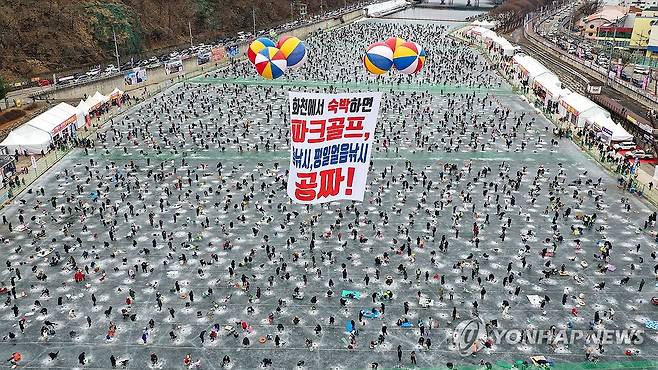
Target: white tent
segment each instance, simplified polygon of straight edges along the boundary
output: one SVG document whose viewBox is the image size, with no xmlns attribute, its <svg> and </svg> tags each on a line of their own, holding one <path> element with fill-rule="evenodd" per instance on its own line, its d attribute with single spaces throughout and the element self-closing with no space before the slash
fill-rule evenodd
<svg viewBox="0 0 658 370">
<path fill-rule="evenodd" d="M 98 100 L 93 96 L 91 96 L 87 98 L 88 99 L 84 102 L 89 112 L 90 112 L 94 111 L 100 107 L 100 106 L 103 102 Z"/>
<path fill-rule="evenodd" d="M 12 154 L 17 151 L 21 154 L 40 154 L 42 150 L 45 153 L 49 151 L 49 145 L 51 141 L 51 136 L 47 132 L 26 124 L 24 124 L 11 131 L 5 139 L 0 145 L 6 147 L 9 153 Z"/>
<path fill-rule="evenodd" d="M 493 31 L 489 29 L 477 26 L 475 26 L 466 31 L 466 35 L 477 39 L 482 41 L 486 39 L 487 38 L 495 37 L 498 35 Z"/>
<path fill-rule="evenodd" d="M 500 48 L 502 49 L 504 57 L 505 56 L 511 56 L 515 55 L 518 50 L 520 50 L 520 47 L 512 44 L 507 40 L 503 38 L 504 42 L 500 44 Z"/>
<path fill-rule="evenodd" d="M 549 72 L 541 75 L 534 79 L 534 87 L 543 90 L 545 94 L 544 103 L 545 103 L 549 100 L 558 101 L 561 96 L 567 95 L 570 91 L 562 88 L 562 84 L 558 77 L 554 74 Z"/>
<path fill-rule="evenodd" d="M 32 126 L 48 133 L 54 138 L 61 133 L 68 131 L 72 134 L 75 129 L 81 125 L 84 125 L 84 117 L 78 109 L 66 103 L 61 103 L 56 106 L 41 114 L 26 123 L 28 125 Z M 75 125 L 73 128 L 69 128 L 73 125 Z"/>
<path fill-rule="evenodd" d="M 616 124 L 610 127 L 609 131 L 610 133 L 610 141 L 615 142 L 630 141 L 634 140 L 633 135 L 629 134 L 620 124 Z M 603 127 L 602 131 L 606 133 L 607 126 Z M 614 123 L 610 118 L 607 119 Z"/>
<path fill-rule="evenodd" d="M 608 119 L 610 118 L 610 113 L 604 109 L 597 105 L 596 104 L 595 108 L 589 109 L 579 115 L 579 122 L 582 122 L 584 126 L 588 123 L 596 122 L 597 120 Z"/>
<path fill-rule="evenodd" d="M 77 106 L 77 109 L 85 115 L 89 113 L 89 108 L 85 102 L 84 100 L 80 100 L 80 102 Z"/>
<path fill-rule="evenodd" d="M 500 50 L 501 54 L 505 56 L 513 56 L 520 47 L 515 46 L 509 42 L 506 38 L 496 35 L 490 38 L 493 45 L 494 49 Z"/>
<path fill-rule="evenodd" d="M 569 121 L 575 124 L 579 127 L 583 127 L 587 118 L 592 116 L 593 118 L 596 113 L 607 114 L 609 118 L 609 113 L 603 109 L 586 97 L 573 91 L 572 93 L 564 96 L 560 98 L 560 102 L 559 113 L 562 117 L 566 117 Z"/>
<path fill-rule="evenodd" d="M 93 97 L 98 101 L 105 103 L 109 101 L 110 100 L 109 97 L 103 95 L 99 92 L 97 91 L 94 95 Z"/>
<path fill-rule="evenodd" d="M 117 88 L 116 88 L 109 94 L 109 98 L 112 99 L 116 99 L 122 96 L 124 93 L 123 91 Z"/>
<path fill-rule="evenodd" d="M 633 136 L 626 131 L 620 124 L 614 122 L 607 111 L 602 112 L 598 111 L 595 113 L 590 115 L 586 118 L 586 122 L 591 125 L 592 129 L 598 132 L 599 137 L 604 141 L 609 143 L 612 142 L 629 141 L 633 140 Z"/>
<path fill-rule="evenodd" d="M 81 114 L 82 119 L 79 119 L 76 125 L 78 129 L 85 125 L 90 110 L 85 101 L 81 100 L 77 107 L 76 108 L 78 109 L 80 116 Z"/>
<path fill-rule="evenodd" d="M 85 102 L 89 112 L 95 111 L 97 109 L 103 104 L 109 101 L 111 99 L 108 97 L 103 95 L 99 92 L 98 91 L 92 96 L 88 97 L 88 98 Z"/>
<path fill-rule="evenodd" d="M 517 54 L 513 56 L 513 60 L 516 70 L 520 73 L 522 77 L 521 79 L 527 77 L 530 84 L 532 84 L 536 78 L 545 73 L 549 73 L 551 72 L 538 61 L 532 57 L 524 54 Z"/>
</svg>

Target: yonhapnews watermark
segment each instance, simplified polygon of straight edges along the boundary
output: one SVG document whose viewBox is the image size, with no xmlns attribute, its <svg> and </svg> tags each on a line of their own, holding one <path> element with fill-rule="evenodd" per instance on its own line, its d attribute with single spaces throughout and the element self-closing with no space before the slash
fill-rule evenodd
<svg viewBox="0 0 658 370">
<path fill-rule="evenodd" d="M 644 341 L 644 329 L 597 329 L 591 330 L 560 328 L 555 327 L 547 329 L 540 328 L 510 329 L 502 329 L 493 327 L 487 328 L 486 324 L 479 318 L 461 321 L 453 330 L 453 341 L 457 350 L 463 355 L 469 355 L 482 349 L 488 340 L 490 344 L 501 345 L 518 345 L 523 344 L 532 345 L 541 344 L 558 346 L 576 344 L 587 345 L 594 344 L 641 345 Z"/>
</svg>

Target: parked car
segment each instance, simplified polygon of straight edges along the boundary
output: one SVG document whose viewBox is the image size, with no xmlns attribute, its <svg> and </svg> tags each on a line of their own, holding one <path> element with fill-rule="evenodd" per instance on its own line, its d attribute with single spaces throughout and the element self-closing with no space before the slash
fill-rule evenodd
<svg viewBox="0 0 658 370">
<path fill-rule="evenodd" d="M 630 81 L 631 79 L 631 78 L 626 72 L 622 70 L 620 76 L 622 80 L 626 81 Z"/>
<path fill-rule="evenodd" d="M 108 75 L 111 74 L 119 72 L 119 69 L 112 64 L 110 64 L 105 68 L 104 73 Z"/>
<path fill-rule="evenodd" d="M 649 74 L 650 70 L 651 69 L 647 66 L 641 65 L 636 65 L 634 68 L 633 73 L 644 75 L 645 75 Z"/>
<path fill-rule="evenodd" d="M 120 71 L 125 71 L 130 69 L 134 67 L 140 61 L 134 61 L 132 62 L 128 62 L 124 64 L 120 67 Z"/>
<path fill-rule="evenodd" d="M 648 159 L 653 158 L 653 154 L 647 153 L 643 150 L 633 150 L 628 152 L 624 153 L 625 158 L 629 158 Z"/>
<path fill-rule="evenodd" d="M 633 142 L 627 141 L 629 142 L 621 142 L 613 145 L 613 148 L 616 150 L 631 150 L 636 149 L 637 145 Z"/>
<path fill-rule="evenodd" d="M 90 75 L 82 74 L 78 76 L 77 76 L 73 82 L 76 83 L 80 83 L 85 81 L 89 79 L 90 79 L 91 76 Z"/>
<path fill-rule="evenodd" d="M 57 84 L 59 85 L 63 85 L 71 83 L 75 78 L 75 76 L 71 75 L 72 76 L 68 76 L 62 77 L 57 80 Z"/>
<path fill-rule="evenodd" d="M 91 77 L 99 75 L 101 73 L 101 69 L 98 67 L 94 67 L 96 68 L 93 68 L 86 73 L 87 76 Z"/>
</svg>

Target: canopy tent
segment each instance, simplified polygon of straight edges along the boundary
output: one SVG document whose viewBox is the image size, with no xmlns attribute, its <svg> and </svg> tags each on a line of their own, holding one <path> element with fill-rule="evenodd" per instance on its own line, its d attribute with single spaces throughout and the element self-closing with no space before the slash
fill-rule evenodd
<svg viewBox="0 0 658 370">
<path fill-rule="evenodd" d="M 493 45 L 493 49 L 500 51 L 501 54 L 505 56 L 513 56 L 520 47 L 515 46 L 509 42 L 506 38 L 497 35 L 493 35 L 495 36 L 490 37 L 491 42 Z"/>
<path fill-rule="evenodd" d="M 562 117 L 566 117 L 569 121 L 575 124 L 579 127 L 584 127 L 586 118 L 591 117 L 598 111 L 604 114 L 609 114 L 595 103 L 586 97 L 573 91 L 572 93 L 564 96 L 560 98 L 560 107 L 559 112 Z"/>
<path fill-rule="evenodd" d="M 89 113 L 89 108 L 85 102 L 84 100 L 80 100 L 79 105 L 78 103 L 77 108 L 81 113 L 85 114 L 85 115 Z"/>
<path fill-rule="evenodd" d="M 27 124 L 24 124 L 11 131 L 5 139 L 0 145 L 6 147 L 9 153 L 15 153 L 17 150 L 19 154 L 40 154 L 42 150 L 45 153 L 49 151 L 49 145 L 51 141 L 51 137 L 49 133 Z"/>
<path fill-rule="evenodd" d="M 587 124 L 589 122 L 594 122 L 594 119 L 600 119 L 601 117 L 606 118 L 610 118 L 610 113 L 604 109 L 597 105 L 596 106 L 596 107 L 592 109 L 588 109 L 588 110 L 579 115 L 579 118 L 583 120 L 583 125 Z"/>
<path fill-rule="evenodd" d="M 119 98 L 125 93 L 117 88 L 116 88 L 110 93 L 109 98 L 110 100 L 114 100 Z"/>
<path fill-rule="evenodd" d="M 619 124 L 615 123 L 608 117 L 607 119 L 612 123 L 614 123 L 614 126 L 603 126 L 602 131 L 609 135 L 611 142 L 617 142 L 630 141 L 634 140 L 634 136 L 630 134 Z"/>
<path fill-rule="evenodd" d="M 83 118 L 82 123 L 81 124 L 81 120 L 78 121 L 77 126 L 78 129 L 81 128 L 83 124 L 89 125 L 90 121 L 90 110 L 85 101 L 81 100 L 77 107 L 79 111 Z"/>
<path fill-rule="evenodd" d="M 626 131 L 621 125 L 612 120 L 608 112 L 604 111 L 603 112 L 597 111 L 595 113 L 590 115 L 585 118 L 587 124 L 591 126 L 593 130 L 598 132 L 601 139 L 607 142 L 633 141 L 633 136 Z"/>
<path fill-rule="evenodd" d="M 98 109 L 102 104 L 102 103 L 103 102 L 99 101 L 92 96 L 93 97 L 86 98 L 88 99 L 84 102 L 86 107 L 87 107 L 89 112 L 92 112 Z"/>
<path fill-rule="evenodd" d="M 466 31 L 466 35 L 470 37 L 473 37 L 479 40 L 485 40 L 487 37 L 492 38 L 490 37 L 495 37 L 498 35 L 493 31 L 489 29 L 477 26 L 475 26 Z"/>
<path fill-rule="evenodd" d="M 527 77 L 529 83 L 533 83 L 536 78 L 545 73 L 549 73 L 551 72 L 538 61 L 532 57 L 524 54 L 517 54 L 513 56 L 513 62 L 516 67 L 515 68 L 520 72 L 523 77 Z"/>
<path fill-rule="evenodd" d="M 88 98 L 85 102 L 89 112 L 92 112 L 96 110 L 101 107 L 101 105 L 109 101 L 109 98 L 101 94 L 97 91 L 94 95 Z"/>
<path fill-rule="evenodd" d="M 558 77 L 554 74 L 549 72 L 541 75 L 537 77 L 534 81 L 534 87 L 542 90 L 544 94 L 543 99 L 545 103 L 550 100 L 558 101 L 561 96 L 567 95 L 570 91 L 562 88 L 562 84 Z"/>
<path fill-rule="evenodd" d="M 103 95 L 99 92 L 97 91 L 94 95 L 93 97 L 99 101 L 103 103 L 105 103 L 109 101 L 111 99 L 108 97 Z"/>
<path fill-rule="evenodd" d="M 84 115 L 76 108 L 66 103 L 61 103 L 56 106 L 41 114 L 26 123 L 28 125 L 35 127 L 50 134 L 51 137 L 55 137 L 68 129 L 71 134 L 73 134 L 76 128 L 84 124 Z M 76 125 L 72 128 L 68 128 L 74 125 Z"/>
</svg>

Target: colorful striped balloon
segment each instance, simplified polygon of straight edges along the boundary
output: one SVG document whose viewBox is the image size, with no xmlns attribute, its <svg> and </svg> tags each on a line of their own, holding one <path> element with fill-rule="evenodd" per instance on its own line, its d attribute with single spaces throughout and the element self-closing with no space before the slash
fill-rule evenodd
<svg viewBox="0 0 658 370">
<path fill-rule="evenodd" d="M 363 58 L 363 62 L 365 67 L 370 73 L 378 75 L 385 73 L 393 66 L 393 51 L 384 42 L 378 42 L 369 46 Z"/>
<path fill-rule="evenodd" d="M 277 41 L 277 46 L 281 51 L 286 58 L 287 62 L 287 67 L 291 69 L 295 69 L 300 67 L 306 62 L 307 58 L 307 49 L 305 45 L 299 38 L 292 36 L 283 36 Z"/>
<path fill-rule="evenodd" d="M 424 49 L 419 45 L 413 42 L 406 42 L 398 46 L 393 56 L 393 62 L 396 68 L 400 73 L 409 74 L 417 73 L 423 66 L 426 56 Z"/>
<path fill-rule="evenodd" d="M 253 65 L 255 63 L 256 55 L 262 50 L 267 47 L 274 47 L 277 45 L 271 39 L 264 37 L 260 37 L 253 41 L 249 46 L 247 54 L 249 59 Z"/>
<path fill-rule="evenodd" d="M 282 52 L 278 48 L 272 47 L 266 47 L 257 54 L 255 58 L 255 66 L 258 73 L 266 79 L 275 79 L 282 76 L 287 68 L 287 64 L 286 59 Z"/>
<path fill-rule="evenodd" d="M 399 46 L 406 42 L 405 41 L 404 39 L 397 37 L 391 37 L 384 41 L 385 44 L 389 46 L 394 53 L 398 46 Z"/>
</svg>

